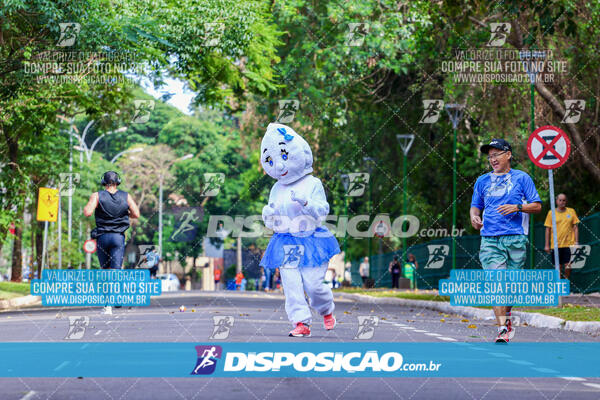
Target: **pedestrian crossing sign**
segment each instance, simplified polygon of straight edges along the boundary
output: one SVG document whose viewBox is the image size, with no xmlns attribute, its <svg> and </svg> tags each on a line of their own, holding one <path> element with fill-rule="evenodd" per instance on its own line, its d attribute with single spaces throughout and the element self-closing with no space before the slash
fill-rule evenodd
<svg viewBox="0 0 600 400">
<path fill-rule="evenodd" d="M 59 202 L 58 189 L 46 188 L 40 188 L 38 196 L 37 221 L 41 221 L 56 222 L 58 214 Z"/>
</svg>

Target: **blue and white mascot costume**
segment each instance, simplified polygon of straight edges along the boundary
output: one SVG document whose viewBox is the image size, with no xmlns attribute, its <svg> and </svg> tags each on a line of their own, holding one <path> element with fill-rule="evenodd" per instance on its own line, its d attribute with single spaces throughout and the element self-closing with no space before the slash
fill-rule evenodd
<svg viewBox="0 0 600 400">
<path fill-rule="evenodd" d="M 313 155 L 307 141 L 286 125 L 270 123 L 261 143 L 261 162 L 266 173 L 277 181 L 271 189 L 268 204 L 263 207 L 262 217 L 266 227 L 275 231 L 259 264 L 265 268 L 279 268 L 285 299 L 285 306 L 288 317 L 295 327 L 289 336 L 310 336 L 311 312 L 305 296 L 306 292 L 311 307 L 324 317 L 324 325 L 327 330 L 333 329 L 335 325 L 333 295 L 330 287 L 323 283 L 329 260 L 340 251 L 336 237 L 322 224 L 329 212 L 329 207 L 321 181 L 312 175 Z"/>
</svg>

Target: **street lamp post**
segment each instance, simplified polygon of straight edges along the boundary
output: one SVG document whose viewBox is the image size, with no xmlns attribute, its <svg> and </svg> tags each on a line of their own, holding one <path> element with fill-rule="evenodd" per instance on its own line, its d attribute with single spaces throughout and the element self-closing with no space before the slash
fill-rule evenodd
<svg viewBox="0 0 600 400">
<path fill-rule="evenodd" d="M 343 174 L 341 177 L 342 182 L 344 189 L 345 214 L 346 218 L 348 218 L 348 194 L 349 186 L 350 182 L 348 174 Z M 347 227 L 344 230 L 345 235 L 344 236 L 344 241 L 343 245 L 344 251 L 344 269 L 347 259 Z M 346 224 L 347 226 L 347 221 L 346 220 Z"/>
<path fill-rule="evenodd" d="M 144 148 L 132 148 L 134 149 L 129 149 L 121 152 L 114 156 L 109 162 L 114 164 L 118 158 L 125 154 L 132 153 L 136 153 L 144 151 Z"/>
<path fill-rule="evenodd" d="M 372 168 L 372 163 L 375 162 L 375 159 L 371 157 L 363 157 L 363 159 L 367 164 L 369 172 L 369 190 L 368 207 L 369 223 L 370 221 L 371 212 L 372 204 L 372 189 L 373 185 Z M 372 245 L 371 236 L 369 231 L 368 240 L 368 246 L 369 268 L 369 277 L 373 278 L 372 277 Z"/>
<path fill-rule="evenodd" d="M 456 238 L 454 234 L 456 225 L 457 209 L 456 200 L 457 202 L 457 184 L 456 180 L 457 172 L 457 128 L 463 115 L 464 108 L 464 104 L 447 104 L 445 107 L 453 126 L 453 154 L 452 158 L 453 164 L 453 192 L 452 215 L 452 269 L 456 269 Z"/>
<path fill-rule="evenodd" d="M 535 82 L 538 71 L 538 64 L 533 59 L 540 58 L 545 59 L 545 52 L 541 52 L 528 50 L 519 53 L 519 57 L 526 60 L 523 64 L 524 68 L 528 75 L 530 83 L 530 126 L 531 132 L 535 131 Z M 531 269 L 534 265 L 534 219 L 532 214 L 529 219 L 529 258 Z M 530 174 L 533 179 L 535 172 L 535 166 L 532 161 L 530 164 Z"/>
<path fill-rule="evenodd" d="M 402 211 L 403 219 L 406 215 L 406 209 L 407 201 L 406 203 L 407 183 L 407 155 L 413 143 L 415 135 L 413 134 L 397 134 L 396 137 L 400 144 L 403 154 L 403 190 Z M 403 263 L 406 258 L 407 246 L 407 239 L 403 234 L 402 242 L 402 246 L 403 250 L 402 257 Z M 402 223 L 402 231 L 404 225 Z"/>
</svg>

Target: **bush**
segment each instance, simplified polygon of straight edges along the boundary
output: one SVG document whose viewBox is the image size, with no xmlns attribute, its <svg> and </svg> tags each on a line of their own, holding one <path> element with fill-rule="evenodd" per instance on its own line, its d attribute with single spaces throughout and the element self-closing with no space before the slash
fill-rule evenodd
<svg viewBox="0 0 600 400">
<path fill-rule="evenodd" d="M 226 269 L 225 276 L 225 277 L 227 280 L 232 279 L 234 279 L 236 275 L 236 270 L 237 266 L 235 264 Z"/>
</svg>

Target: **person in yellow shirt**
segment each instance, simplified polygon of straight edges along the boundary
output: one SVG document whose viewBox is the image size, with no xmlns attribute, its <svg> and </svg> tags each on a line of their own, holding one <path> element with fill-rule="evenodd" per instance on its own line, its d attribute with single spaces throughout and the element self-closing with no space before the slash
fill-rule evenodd
<svg viewBox="0 0 600 400">
<path fill-rule="evenodd" d="M 579 234 L 577 224 L 580 222 L 574 209 L 566 207 L 567 203 L 567 196 L 561 192 L 556 198 L 556 221 L 557 231 L 558 251 L 561 274 L 563 278 L 569 279 L 570 273 L 570 261 L 571 255 L 570 246 L 578 245 Z M 552 218 L 551 211 L 548 212 L 544 225 L 546 227 L 545 238 L 545 251 L 549 253 L 553 252 L 554 245 L 554 241 L 552 233 Z"/>
</svg>

